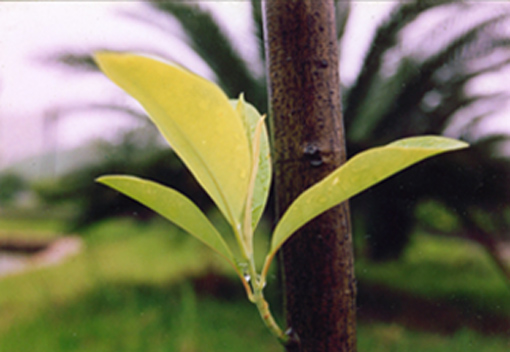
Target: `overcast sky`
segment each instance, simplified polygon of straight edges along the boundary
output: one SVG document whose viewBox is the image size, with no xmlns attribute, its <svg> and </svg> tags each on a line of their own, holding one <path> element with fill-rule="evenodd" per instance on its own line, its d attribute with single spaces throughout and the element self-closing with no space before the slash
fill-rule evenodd
<svg viewBox="0 0 510 352">
<path fill-rule="evenodd" d="M 93 2 L 15 2 L 0 3 L 0 54 L 0 165 L 6 164 L 15 159 L 39 151 L 44 145 L 42 125 L 45 117 L 51 114 L 51 108 L 58 105 L 71 106 L 88 101 L 93 102 L 105 102 L 104 97 L 116 92 L 112 85 L 99 74 L 77 74 L 58 66 L 49 64 L 44 59 L 59 52 L 72 51 L 85 51 L 100 47 L 112 47 L 121 49 L 130 46 L 150 50 L 152 41 L 147 41 L 148 34 L 156 42 L 160 33 L 154 32 L 148 33 L 146 27 L 118 15 L 119 10 L 126 11 L 135 11 L 140 5 L 133 2 L 112 3 L 103 1 Z M 120 116 L 111 115 L 106 121 L 90 112 L 82 113 L 59 121 L 57 133 L 60 147 L 75 146 L 95 136 L 115 133 L 120 128 L 130 122 Z M 194 55 L 179 41 L 172 42 L 172 47 L 186 55 Z M 207 74 L 206 66 L 196 63 L 196 69 L 202 74 Z"/>
</svg>

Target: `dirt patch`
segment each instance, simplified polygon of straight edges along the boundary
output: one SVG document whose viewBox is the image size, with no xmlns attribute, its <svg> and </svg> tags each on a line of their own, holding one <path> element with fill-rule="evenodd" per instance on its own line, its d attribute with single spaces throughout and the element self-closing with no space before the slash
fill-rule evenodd
<svg viewBox="0 0 510 352">
<path fill-rule="evenodd" d="M 0 240 L 0 277 L 14 274 L 37 268 L 56 264 L 78 253 L 82 250 L 83 244 L 82 239 L 76 236 L 65 236 L 55 240 L 47 241 L 6 238 Z"/>
</svg>

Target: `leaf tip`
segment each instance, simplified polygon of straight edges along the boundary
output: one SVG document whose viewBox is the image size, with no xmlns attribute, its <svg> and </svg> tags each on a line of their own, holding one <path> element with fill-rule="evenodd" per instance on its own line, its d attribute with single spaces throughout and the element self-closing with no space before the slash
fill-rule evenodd
<svg viewBox="0 0 510 352">
<path fill-rule="evenodd" d="M 115 82 L 117 80 L 113 78 L 119 74 L 118 71 L 131 65 L 144 56 L 126 52 L 102 51 L 98 51 L 93 54 L 93 58 L 99 69 L 111 79 Z"/>
<path fill-rule="evenodd" d="M 109 176 L 100 176 L 96 178 L 95 179 L 94 181 L 98 183 L 105 184 L 109 181 L 108 180 Z"/>
<path fill-rule="evenodd" d="M 419 136 L 402 139 L 395 142 L 389 144 L 389 146 L 398 147 L 409 148 L 432 149 L 438 150 L 443 152 L 464 149 L 469 147 L 469 144 L 463 141 L 447 137 L 431 135 L 426 136 Z"/>
<path fill-rule="evenodd" d="M 96 177 L 94 181 L 101 184 L 110 186 L 112 183 L 113 182 L 123 179 L 129 178 L 131 176 L 113 175 L 103 175 L 103 176 Z"/>
<path fill-rule="evenodd" d="M 93 54 L 93 58 L 96 64 L 103 70 L 105 65 L 107 65 L 109 61 L 111 61 L 116 57 L 117 57 L 122 54 L 109 51 L 98 51 Z"/>
</svg>

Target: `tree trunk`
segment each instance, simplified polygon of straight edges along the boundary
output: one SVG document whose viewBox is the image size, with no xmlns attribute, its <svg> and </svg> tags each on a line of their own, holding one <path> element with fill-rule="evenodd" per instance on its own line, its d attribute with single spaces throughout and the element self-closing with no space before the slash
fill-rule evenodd
<svg viewBox="0 0 510 352">
<path fill-rule="evenodd" d="M 265 35 L 268 70 L 271 122 L 274 153 L 276 208 L 278 219 L 290 204 L 301 192 L 322 179 L 345 161 L 346 155 L 341 109 L 337 43 L 333 0 L 268 0 L 264 2 Z M 299 341 L 288 346 L 286 351 L 317 352 L 355 351 L 355 302 L 356 286 L 353 267 L 353 254 L 348 203 L 344 203 L 325 213 L 304 227 L 283 246 L 282 255 L 286 318 L 293 335 Z"/>
</svg>

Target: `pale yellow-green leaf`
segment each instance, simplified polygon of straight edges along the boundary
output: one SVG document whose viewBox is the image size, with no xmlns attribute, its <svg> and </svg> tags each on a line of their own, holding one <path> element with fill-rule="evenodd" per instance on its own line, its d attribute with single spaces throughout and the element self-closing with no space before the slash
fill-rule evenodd
<svg viewBox="0 0 510 352">
<path fill-rule="evenodd" d="M 230 249 L 216 229 L 202 212 L 192 201 L 182 194 L 173 189 L 164 186 L 154 182 L 130 176 L 104 176 L 97 179 L 97 181 L 110 187 L 126 195 L 139 202 L 158 213 L 186 231 L 220 254 L 231 263 L 234 268 L 236 262 Z"/>
<path fill-rule="evenodd" d="M 255 183 L 251 208 L 252 214 L 252 228 L 255 229 L 262 215 L 266 205 L 270 188 L 272 172 L 269 139 L 267 129 L 264 123 L 260 138 L 260 142 L 258 166 Z M 230 101 L 243 122 L 248 141 L 249 141 L 251 150 L 257 124 L 262 118 L 255 107 L 245 101 L 242 94 L 239 99 Z"/>
<path fill-rule="evenodd" d="M 249 145 L 243 124 L 221 89 L 214 84 L 181 68 L 151 58 L 129 54 L 99 53 L 95 57 L 100 68 L 110 79 L 139 101 L 168 142 L 190 170 L 194 176 L 211 197 L 231 224 L 235 226 L 240 223 L 247 192 L 251 162 Z"/>
<path fill-rule="evenodd" d="M 468 144 L 452 139 L 434 136 L 408 138 L 394 142 L 382 147 L 373 148 L 358 154 L 318 183 L 314 185 L 300 195 L 289 207 L 282 217 L 275 229 L 268 258 L 272 258 L 281 245 L 297 230 L 318 215 L 398 172 L 426 158 L 445 152 L 466 148 Z"/>
</svg>

